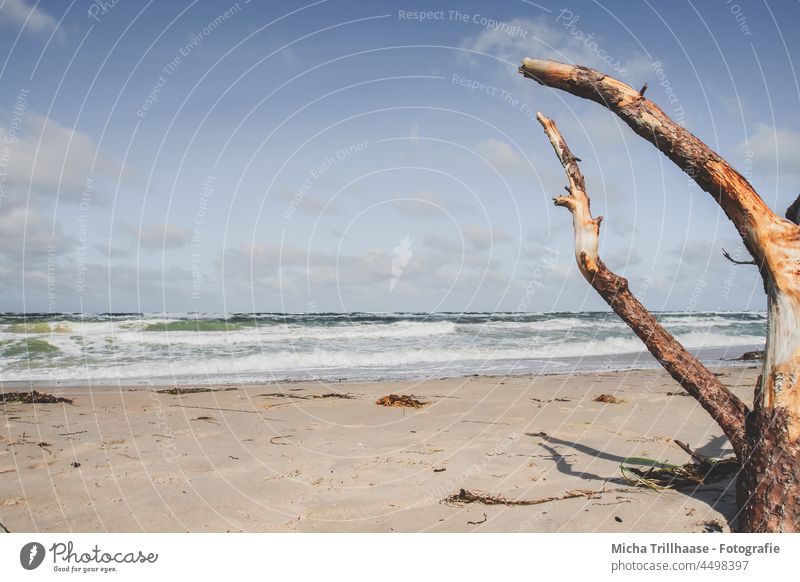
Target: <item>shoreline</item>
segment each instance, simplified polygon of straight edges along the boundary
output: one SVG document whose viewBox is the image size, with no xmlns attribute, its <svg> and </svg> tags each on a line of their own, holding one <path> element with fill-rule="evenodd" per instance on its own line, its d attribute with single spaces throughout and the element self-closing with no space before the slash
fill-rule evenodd
<svg viewBox="0 0 800 582">
<path fill-rule="evenodd" d="M 4 403 L 4 426 L 0 436 L 0 521 L 11 531 L 618 531 L 703 531 L 711 521 L 726 529 L 735 503 L 729 483 L 711 484 L 693 492 L 634 488 L 620 479 L 619 461 L 632 455 L 679 463 L 688 462 L 688 456 L 671 441 L 676 438 L 712 456 L 726 454 L 727 443 L 710 417 L 661 369 L 579 374 L 468 376 L 441 380 L 267 383 L 226 390 L 175 395 L 159 393 L 151 387 L 59 387 L 59 394 L 73 398 L 73 405 Z M 574 490 L 596 491 L 588 496 L 525 507 L 489 506 L 476 503 L 449 505 L 442 500 L 463 488 L 515 500 L 559 496 Z M 712 369 L 741 397 L 749 402 L 758 369 L 742 365 Z M 420 409 L 377 406 L 376 400 L 391 393 L 413 395 L 427 404 Z M 611 394 L 624 402 L 606 405 L 593 400 L 598 394 Z M 349 397 L 323 397 L 332 391 Z"/>
<path fill-rule="evenodd" d="M 575 363 L 590 362 L 590 368 L 577 367 L 570 370 L 548 369 L 482 373 L 463 373 L 451 375 L 434 375 L 426 374 L 392 377 L 386 376 L 366 377 L 326 377 L 255 379 L 248 372 L 246 379 L 237 381 L 223 380 L 228 377 L 220 375 L 216 378 L 209 376 L 204 380 L 188 377 L 177 377 L 171 383 L 165 378 L 146 378 L 139 384 L 133 384 L 127 379 L 106 378 L 84 383 L 67 380 L 44 381 L 40 380 L 19 380 L 3 381 L 0 377 L 0 392 L 39 388 L 50 390 L 89 388 L 101 389 L 105 388 L 137 390 L 151 390 L 173 387 L 218 386 L 247 388 L 257 386 L 288 384 L 357 384 L 367 382 L 413 382 L 437 380 L 451 380 L 476 377 L 485 378 L 505 377 L 510 378 L 521 377 L 583 375 L 610 373 L 644 372 L 662 369 L 657 361 L 646 351 L 618 354 L 614 356 L 630 363 L 618 367 L 592 368 L 591 362 L 608 362 L 609 355 L 566 358 L 558 363 L 569 362 Z M 709 368 L 729 367 L 734 368 L 749 367 L 760 364 L 761 360 L 741 360 L 742 354 L 755 350 L 762 351 L 765 346 L 753 344 L 728 348 L 705 348 L 701 350 L 689 350 Z M 726 357 L 732 352 L 737 357 Z"/>
</svg>

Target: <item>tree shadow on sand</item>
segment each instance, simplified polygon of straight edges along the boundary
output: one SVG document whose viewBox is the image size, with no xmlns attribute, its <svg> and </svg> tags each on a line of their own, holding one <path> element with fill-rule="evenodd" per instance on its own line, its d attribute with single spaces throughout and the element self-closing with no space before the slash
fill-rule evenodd
<svg viewBox="0 0 800 582">
<path fill-rule="evenodd" d="M 563 439 L 544 433 L 527 433 L 525 435 L 546 441 L 537 443 L 550 454 L 558 471 L 563 474 L 585 480 L 593 480 L 622 485 L 631 485 L 631 483 L 620 476 L 618 468 L 615 475 L 602 475 L 575 469 L 572 464 L 555 446 L 564 446 L 595 459 L 601 459 L 621 465 L 627 458 L 603 451 L 580 443 Z M 724 517 L 731 524 L 737 515 L 737 506 L 735 498 L 736 481 L 734 477 L 716 483 L 669 489 L 705 503 Z M 730 451 L 727 439 L 723 437 L 715 437 L 697 450 L 709 456 L 719 456 Z M 660 493 L 660 492 L 642 487 L 642 492 Z"/>
</svg>

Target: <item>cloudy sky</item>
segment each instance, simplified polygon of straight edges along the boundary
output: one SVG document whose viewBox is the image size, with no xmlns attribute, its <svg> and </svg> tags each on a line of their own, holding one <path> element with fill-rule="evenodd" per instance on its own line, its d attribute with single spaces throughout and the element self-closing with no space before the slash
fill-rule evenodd
<svg viewBox="0 0 800 582">
<path fill-rule="evenodd" d="M 272 2 L 184 1 L 180 2 L 0 0 L 0 311 L 166 312 L 329 311 L 562 311 L 606 308 L 578 274 L 571 251 L 571 221 L 567 212 L 550 204 L 566 181 L 534 114 L 538 110 L 555 119 L 583 166 L 595 213 L 604 215 L 601 254 L 652 309 L 764 309 L 763 291 L 752 267 L 735 267 L 721 258 L 722 247 L 742 259 L 748 258 L 734 230 L 709 196 L 602 107 L 525 81 L 515 70 L 524 55 L 594 66 L 636 87 L 649 83 L 649 97 L 748 176 L 762 196 L 781 213 L 800 191 L 800 90 L 794 65 L 800 42 L 791 27 L 800 20 L 797 2 L 669 1 L 614 2 L 501 0 L 497 2 Z"/>
</svg>

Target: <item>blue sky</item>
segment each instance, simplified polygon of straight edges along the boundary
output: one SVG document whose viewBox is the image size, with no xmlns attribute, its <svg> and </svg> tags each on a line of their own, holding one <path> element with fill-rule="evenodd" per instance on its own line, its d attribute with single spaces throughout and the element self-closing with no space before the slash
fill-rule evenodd
<svg viewBox="0 0 800 582">
<path fill-rule="evenodd" d="M 570 216 L 549 202 L 566 184 L 561 169 L 533 115 L 537 110 L 556 120 L 582 164 L 596 214 L 604 214 L 601 254 L 652 309 L 763 309 L 763 292 L 753 267 L 733 267 L 722 258 L 721 248 L 747 259 L 735 231 L 712 201 L 667 160 L 600 106 L 538 86 L 515 72 L 522 56 L 549 58 L 596 67 L 637 87 L 649 83 L 648 96 L 747 175 L 768 203 L 782 212 L 800 191 L 800 91 L 794 67 L 800 42 L 788 27 L 800 17 L 798 2 L 530 2 L 518 0 L 483 2 L 133 2 L 0 0 L 0 142 L 7 146 L 0 158 L 0 311 L 452 311 L 605 309 L 573 265 Z"/>
</svg>

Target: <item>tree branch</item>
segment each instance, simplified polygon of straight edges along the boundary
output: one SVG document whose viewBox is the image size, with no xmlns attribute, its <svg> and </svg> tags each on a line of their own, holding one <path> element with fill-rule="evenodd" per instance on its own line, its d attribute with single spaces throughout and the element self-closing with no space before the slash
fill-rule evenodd
<svg viewBox="0 0 800 582">
<path fill-rule="evenodd" d="M 789 206 L 785 214 L 786 218 L 796 224 L 800 224 L 800 195 L 798 195 L 794 202 Z"/>
<path fill-rule="evenodd" d="M 743 261 L 735 259 L 723 248 L 722 249 L 723 256 L 731 262 L 736 265 L 756 265 L 755 260 Z"/>
<path fill-rule="evenodd" d="M 565 207 L 573 214 L 575 256 L 581 273 L 621 319 L 632 328 L 650 352 L 680 385 L 714 418 L 730 441 L 738 457 L 742 460 L 745 450 L 745 418 L 749 411 L 742 401 L 731 392 L 669 333 L 629 290 L 627 280 L 615 274 L 606 267 L 598 255 L 599 227 L 602 217 L 592 218 L 590 208 L 590 200 L 585 190 L 585 181 L 575 158 L 553 121 L 537 112 L 537 119 L 541 124 L 565 170 L 569 183 L 569 195 L 554 198 L 555 205 Z"/>
<path fill-rule="evenodd" d="M 764 202 L 744 177 L 736 171 L 721 157 L 688 131 L 672 120 L 655 104 L 627 84 L 589 68 L 550 61 L 525 58 L 519 70 L 521 74 L 544 85 L 566 91 L 580 97 L 597 102 L 614 112 L 639 135 L 653 144 L 687 174 L 705 191 L 710 193 L 739 231 L 746 247 L 758 265 L 763 265 L 762 275 L 778 273 L 784 266 L 772 260 L 775 254 L 766 251 L 775 235 L 784 233 L 790 238 L 789 234 L 797 227 L 775 214 Z"/>
</svg>

